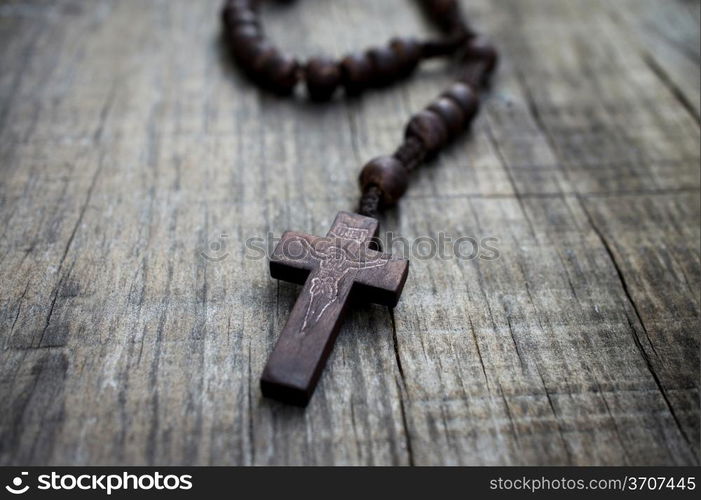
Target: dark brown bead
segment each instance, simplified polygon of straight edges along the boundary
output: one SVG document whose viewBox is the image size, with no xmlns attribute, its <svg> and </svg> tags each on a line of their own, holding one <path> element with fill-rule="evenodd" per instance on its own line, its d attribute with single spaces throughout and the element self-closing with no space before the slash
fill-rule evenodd
<svg viewBox="0 0 701 500">
<path fill-rule="evenodd" d="M 427 8 L 432 15 L 443 18 L 448 16 L 454 13 L 458 7 L 457 0 L 431 0 L 426 2 Z"/>
<path fill-rule="evenodd" d="M 416 67 L 420 60 L 422 55 L 420 42 L 413 38 L 406 37 L 402 38 L 393 38 L 390 42 L 390 48 L 394 51 L 397 56 L 401 74 L 404 76 L 412 72 Z"/>
<path fill-rule="evenodd" d="M 413 116 L 407 126 L 405 132 L 405 137 L 409 138 L 413 137 L 419 140 L 424 146 L 429 153 L 433 153 L 446 143 L 448 139 L 448 130 L 443 120 L 437 113 L 427 110 L 423 110 Z"/>
<path fill-rule="evenodd" d="M 440 116 L 446 126 L 450 139 L 454 138 L 463 128 L 466 122 L 464 112 L 456 102 L 446 97 L 440 97 L 428 106 L 428 110 L 433 112 Z"/>
<path fill-rule="evenodd" d="M 498 62 L 498 53 L 486 38 L 480 36 L 470 39 L 466 45 L 465 58 L 466 62 L 468 62 L 463 80 L 475 86 L 479 86 L 486 85 Z"/>
<path fill-rule="evenodd" d="M 341 81 L 341 70 L 339 64 L 335 61 L 329 58 L 317 57 L 309 60 L 306 65 L 305 70 L 307 90 L 311 99 L 321 101 L 330 99 Z"/>
<path fill-rule="evenodd" d="M 477 96 L 470 86 L 460 82 L 456 82 L 446 91 L 442 95 L 442 97 L 446 97 L 456 102 L 462 110 L 465 116 L 466 122 L 471 121 L 477 111 L 479 104 L 479 100 Z"/>
<path fill-rule="evenodd" d="M 391 205 L 397 202 L 406 191 L 408 184 L 408 172 L 401 162 L 392 156 L 381 156 L 371 160 L 363 167 L 359 179 L 361 188 L 364 192 L 368 186 L 373 185 L 377 186 L 382 192 L 382 200 L 385 205 Z"/>
<path fill-rule="evenodd" d="M 261 52 L 272 47 L 272 44 L 266 39 L 259 37 L 241 40 L 235 45 L 233 51 L 241 69 L 251 74 L 254 62 Z"/>
<path fill-rule="evenodd" d="M 456 32 L 465 25 L 460 10 L 457 0 L 423 0 L 422 3 L 425 10 L 434 21 L 445 31 Z"/>
<path fill-rule="evenodd" d="M 278 55 L 279 55 L 279 51 L 266 39 L 260 39 L 251 49 L 250 56 L 246 62 L 246 68 L 254 77 L 260 81 L 263 81 L 263 71 L 268 61 Z"/>
<path fill-rule="evenodd" d="M 370 85 L 373 72 L 371 61 L 366 53 L 358 53 L 346 56 L 341 62 L 342 82 L 345 88 L 347 94 L 353 95 L 362 92 Z"/>
<path fill-rule="evenodd" d="M 389 47 L 380 47 L 367 50 L 367 54 L 372 66 L 371 80 L 373 85 L 382 86 L 386 85 L 397 79 L 401 70 L 400 60 L 398 54 Z"/>
<path fill-rule="evenodd" d="M 248 55 L 252 52 L 254 48 L 258 46 L 262 38 L 261 32 L 255 26 L 249 25 L 243 25 L 241 26 L 237 26 L 227 31 L 229 43 L 236 58 L 242 61 L 246 60 Z"/>
<path fill-rule="evenodd" d="M 471 60 L 480 60 L 485 62 L 487 73 L 491 73 L 494 69 L 498 61 L 498 53 L 493 45 L 489 41 L 488 39 L 482 36 L 476 36 L 467 42 L 465 54 L 466 59 Z"/>
<path fill-rule="evenodd" d="M 273 55 L 268 58 L 264 64 L 261 71 L 261 76 L 266 86 L 275 92 L 284 95 L 288 94 L 292 92 L 299 79 L 299 63 L 293 58 L 280 53 L 276 51 Z"/>
</svg>

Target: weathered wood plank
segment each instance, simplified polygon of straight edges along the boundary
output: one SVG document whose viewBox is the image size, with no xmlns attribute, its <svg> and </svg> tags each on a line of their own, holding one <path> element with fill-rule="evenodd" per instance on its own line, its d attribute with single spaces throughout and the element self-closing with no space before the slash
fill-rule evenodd
<svg viewBox="0 0 701 500">
<path fill-rule="evenodd" d="M 672 6 L 666 3 L 653 0 L 644 0 L 643 2 L 629 1 L 610 10 L 610 14 L 616 23 L 621 23 L 630 27 L 631 35 L 636 38 L 636 44 L 643 60 L 676 97 L 681 105 L 698 118 L 701 112 L 701 96 L 698 90 L 701 85 L 701 32 L 698 27 L 701 22 L 701 3 L 694 0 L 674 0 Z M 602 7 L 607 7 L 606 2 L 602 2 Z"/>
<path fill-rule="evenodd" d="M 246 239 L 292 228 L 323 235 L 338 210 L 352 209 L 357 197 L 356 176 L 364 160 L 394 148 L 407 117 L 451 82 L 449 67 L 426 64 L 411 81 L 355 99 L 319 106 L 263 94 L 234 71 L 219 40 L 218 2 L 0 2 L 0 279 L 0 464 L 697 464 L 699 460 L 699 184 L 698 3 L 637 1 L 635 9 L 581 0 L 481 0 L 464 4 L 475 25 L 496 39 L 504 59 L 492 93 L 471 134 L 415 174 L 405 201 L 383 219 L 383 226 L 412 242 L 427 235 L 494 237 L 499 259 L 412 259 L 409 280 L 394 314 L 379 306 L 361 307 L 350 313 L 310 407 L 303 411 L 260 398 L 257 379 L 297 296 L 298 287 L 269 279 L 266 260 L 246 259 Z M 306 1 L 264 10 L 271 37 L 299 54 L 335 53 L 384 42 L 390 34 L 428 32 L 425 22 L 405 1 Z"/>
</svg>

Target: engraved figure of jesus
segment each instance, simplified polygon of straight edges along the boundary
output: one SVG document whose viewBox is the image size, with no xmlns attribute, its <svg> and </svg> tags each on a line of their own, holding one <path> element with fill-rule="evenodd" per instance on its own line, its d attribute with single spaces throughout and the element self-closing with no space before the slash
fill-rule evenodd
<svg viewBox="0 0 701 500">
<path fill-rule="evenodd" d="M 323 314 L 332 303 L 339 298 L 338 292 L 340 281 L 352 270 L 368 269 L 383 266 L 390 259 L 377 252 L 373 252 L 374 255 L 367 255 L 361 248 L 362 239 L 358 240 L 350 240 L 351 249 L 345 249 L 340 246 L 333 245 L 324 251 L 315 251 L 311 246 L 307 246 L 319 263 L 318 272 L 311 280 L 310 294 L 311 296 L 302 326 L 301 333 L 305 331 L 308 325 L 319 320 Z M 355 260 L 347 254 L 355 252 L 363 252 L 364 257 L 371 260 Z"/>
</svg>

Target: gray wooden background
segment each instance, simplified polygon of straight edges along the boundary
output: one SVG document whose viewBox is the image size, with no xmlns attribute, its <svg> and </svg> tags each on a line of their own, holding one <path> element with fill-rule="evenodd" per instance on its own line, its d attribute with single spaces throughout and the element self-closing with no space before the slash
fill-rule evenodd
<svg viewBox="0 0 701 500">
<path fill-rule="evenodd" d="M 293 229 L 323 234 L 337 211 L 355 207 L 356 177 L 363 162 L 396 146 L 405 120 L 450 83 L 452 67 L 439 63 L 425 64 L 412 80 L 358 99 L 319 106 L 264 94 L 235 72 L 220 42 L 219 1 L 0 1 L 0 464 L 699 464 L 700 107 L 699 2 L 678 0 L 469 0 L 463 5 L 474 24 L 494 39 L 504 55 L 494 87 L 472 132 L 415 175 L 406 199 L 383 219 L 383 227 L 412 241 L 422 236 L 497 238 L 498 260 L 414 259 L 403 298 L 393 314 L 378 305 L 356 308 L 346 323 L 314 399 L 306 411 L 261 399 L 257 377 L 297 295 L 298 287 L 270 279 L 266 261 L 246 259 L 245 240 Z M 306 0 L 291 6 L 264 9 L 264 21 L 273 39 L 299 55 L 333 54 L 384 42 L 393 34 L 426 34 L 430 29 L 410 0 Z"/>
</svg>

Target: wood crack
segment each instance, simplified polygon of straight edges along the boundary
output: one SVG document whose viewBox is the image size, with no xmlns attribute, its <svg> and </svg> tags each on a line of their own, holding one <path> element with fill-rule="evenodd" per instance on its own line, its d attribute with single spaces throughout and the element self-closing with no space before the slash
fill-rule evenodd
<svg viewBox="0 0 701 500">
<path fill-rule="evenodd" d="M 697 126 L 701 127 L 701 115 L 695 110 L 693 105 L 689 99 L 680 88 L 672 79 L 666 71 L 662 68 L 651 54 L 646 51 L 642 51 L 641 56 L 645 63 L 653 73 L 657 76 L 660 81 L 680 104 L 683 109 L 685 109 L 695 122 Z"/>
<path fill-rule="evenodd" d="M 638 322 L 643 330 L 646 339 L 652 351 L 659 360 L 662 359 L 657 352 L 650 338 L 637 305 L 632 296 L 629 287 L 622 270 L 606 238 L 598 228 L 584 203 L 581 203 L 582 208 L 588 219 L 593 231 L 597 236 L 606 252 L 617 274 L 619 282 L 628 302 L 632 307 Z M 687 434 L 679 419 L 664 387 L 650 358 L 642 344 L 636 328 L 628 318 L 631 335 L 635 344 L 645 363 L 647 368 L 650 373 L 663 400 L 674 421 L 676 426 L 693 455 L 698 460 L 695 449 L 690 438 Z"/>
<path fill-rule="evenodd" d="M 400 356 L 394 312 L 392 308 L 388 308 L 391 321 L 392 330 L 393 348 L 398 371 L 401 379 L 397 382 L 398 397 L 399 396 L 400 411 L 402 419 L 403 432 L 405 439 L 405 444 L 408 457 L 409 465 L 415 465 L 414 460 L 411 438 L 404 398 L 406 391 L 406 384 L 404 372 Z"/>
<path fill-rule="evenodd" d="M 560 419 L 554 405 L 551 395 L 543 378 L 537 363 L 535 363 L 536 372 L 540 380 L 545 393 L 548 404 L 555 420 L 557 424 L 558 433 L 563 445 L 563 448 L 567 457 L 567 461 L 569 465 L 574 465 L 573 457 L 571 451 L 570 451 L 562 429 Z"/>
</svg>

